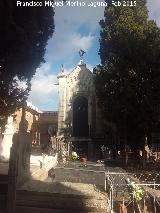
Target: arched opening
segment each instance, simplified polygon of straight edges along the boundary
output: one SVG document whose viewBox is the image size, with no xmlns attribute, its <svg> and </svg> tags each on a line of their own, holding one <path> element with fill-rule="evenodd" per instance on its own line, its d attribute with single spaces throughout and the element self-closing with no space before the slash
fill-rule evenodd
<svg viewBox="0 0 160 213">
<path fill-rule="evenodd" d="M 88 102 L 87 98 L 83 97 L 84 96 L 80 96 L 76 98 L 73 103 L 73 136 L 76 137 L 85 137 L 89 136 L 88 119 Z"/>
</svg>

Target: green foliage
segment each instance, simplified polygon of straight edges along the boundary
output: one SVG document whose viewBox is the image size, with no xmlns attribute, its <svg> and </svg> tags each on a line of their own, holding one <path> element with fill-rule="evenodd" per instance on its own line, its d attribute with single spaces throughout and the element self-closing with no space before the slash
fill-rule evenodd
<svg viewBox="0 0 160 213">
<path fill-rule="evenodd" d="M 127 179 L 127 182 L 130 184 L 132 192 L 133 192 L 133 197 L 138 204 L 141 200 L 142 202 L 142 200 L 144 197 L 144 193 L 141 187 L 137 184 L 132 181 L 129 180 L 131 179 Z"/>
<path fill-rule="evenodd" d="M 74 161 L 79 159 L 79 157 L 76 152 L 72 152 L 71 159 Z"/>
<path fill-rule="evenodd" d="M 160 91 L 160 59 L 160 30 L 154 21 L 148 21 L 148 14 L 145 0 L 137 0 L 137 7 L 116 7 L 111 5 L 105 8 L 104 19 L 100 21 L 101 30 L 100 37 L 100 48 L 99 52 L 101 60 L 101 65 L 98 65 L 94 70 L 97 95 L 98 97 L 104 112 L 106 120 L 114 122 L 116 125 L 118 134 L 123 135 L 127 133 L 128 138 L 135 141 L 136 137 L 144 136 L 146 134 L 150 134 L 153 129 L 158 125 L 159 121 Z"/>
<path fill-rule="evenodd" d="M 45 49 L 48 39 L 52 36 L 54 28 L 54 23 L 53 19 L 54 13 L 53 9 L 50 7 L 16 7 L 16 0 L 1 0 L 0 3 L 0 119 L 0 124 L 4 118 L 15 111 L 16 107 L 27 98 L 28 93 L 30 89 L 30 81 L 32 77 L 35 73 L 36 68 L 39 67 L 40 63 L 44 62 L 44 58 Z M 20 88 L 18 85 L 19 80 L 27 82 L 27 87 L 24 89 Z"/>
</svg>

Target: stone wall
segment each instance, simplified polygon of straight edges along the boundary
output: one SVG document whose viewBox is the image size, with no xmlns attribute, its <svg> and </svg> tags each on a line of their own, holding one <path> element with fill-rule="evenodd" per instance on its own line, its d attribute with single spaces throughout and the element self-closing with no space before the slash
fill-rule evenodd
<svg viewBox="0 0 160 213">
<path fill-rule="evenodd" d="M 28 106 L 26 106 L 25 109 L 25 118 L 27 125 L 27 127 L 26 132 L 30 133 L 33 141 L 34 140 L 37 141 L 37 144 L 47 143 L 49 138 L 48 130 L 49 126 L 52 126 L 53 128 L 53 134 L 56 135 L 58 127 L 58 112 L 54 111 L 48 111 L 40 112 L 33 109 Z M 21 121 L 22 115 L 22 108 L 21 108 L 15 112 L 14 116 L 14 120 L 13 124 L 15 132 L 18 132 L 19 130 L 19 126 Z"/>
<path fill-rule="evenodd" d="M 52 136 L 56 136 L 58 127 L 58 112 L 50 111 L 43 111 L 45 112 L 41 113 L 39 119 L 37 123 L 38 127 L 38 131 L 40 134 L 40 143 L 42 144 L 47 143 L 49 142 L 49 138 Z"/>
<path fill-rule="evenodd" d="M 31 131 L 33 128 L 33 123 L 37 123 L 35 122 L 39 119 L 40 113 L 37 112 L 33 110 L 28 107 L 26 107 L 25 110 L 25 118 L 28 124 L 27 128 L 27 132 L 31 132 Z M 19 125 L 21 120 L 22 114 L 22 108 L 19 109 L 15 112 L 13 116 L 14 116 L 14 120 L 13 124 L 15 132 L 18 132 L 19 130 Z"/>
</svg>

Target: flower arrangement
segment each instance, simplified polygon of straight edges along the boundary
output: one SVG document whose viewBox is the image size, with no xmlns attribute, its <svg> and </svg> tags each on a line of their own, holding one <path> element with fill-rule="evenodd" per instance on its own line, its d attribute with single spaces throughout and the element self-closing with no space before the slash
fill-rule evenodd
<svg viewBox="0 0 160 213">
<path fill-rule="evenodd" d="M 74 151 L 73 151 L 71 155 L 71 159 L 74 160 L 78 160 L 79 158 L 78 154 Z"/>
<path fill-rule="evenodd" d="M 144 195 L 143 196 L 143 191 L 142 190 L 139 186 L 135 185 L 133 182 L 131 183 L 133 190 L 133 196 L 137 202 L 141 201 L 142 200 Z"/>
<path fill-rule="evenodd" d="M 139 202 L 143 199 L 144 195 L 143 190 L 136 184 L 128 179 L 127 178 L 127 182 L 131 185 L 133 193 L 133 198 L 137 201 L 135 202 Z"/>
</svg>

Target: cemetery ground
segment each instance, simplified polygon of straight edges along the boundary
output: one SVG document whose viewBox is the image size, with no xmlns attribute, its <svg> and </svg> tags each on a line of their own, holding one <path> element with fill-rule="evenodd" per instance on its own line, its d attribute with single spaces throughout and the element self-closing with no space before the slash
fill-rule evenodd
<svg viewBox="0 0 160 213">
<path fill-rule="evenodd" d="M 59 161 L 57 165 L 53 165 L 54 168 L 51 168 L 51 165 L 45 168 L 39 165 L 32 164 L 30 168 L 32 178 L 26 182 L 17 189 L 16 206 L 16 213 L 23 212 L 48 212 L 46 213 L 55 212 L 124 212 L 125 210 L 130 213 L 135 212 L 159 212 L 160 194 L 160 177 L 158 165 L 155 167 L 148 164 L 145 170 L 136 170 L 134 166 L 129 164 L 127 166 L 122 164 L 120 160 L 116 161 L 112 159 L 105 162 L 98 162 L 87 161 L 86 165 L 82 165 L 81 161 L 67 161 L 65 162 Z M 1 173 L 3 172 L 7 173 L 6 164 L 1 164 Z M 133 181 L 135 185 L 130 184 Z M 138 187 L 137 190 L 134 186 Z"/>
<path fill-rule="evenodd" d="M 31 180 L 25 183 L 20 189 L 23 190 L 47 193 L 62 194 L 70 196 L 71 195 L 85 196 L 94 198 L 93 201 L 85 201 L 85 208 L 89 209 L 90 208 L 96 212 L 124 212 L 121 210 L 126 208 L 129 213 L 142 211 L 150 213 L 151 212 L 158 212 L 160 208 L 159 209 L 160 197 L 160 175 L 156 169 L 148 167 L 144 170 L 135 171 L 133 167 L 129 165 L 127 167 L 122 165 L 122 163 L 118 161 L 107 161 L 104 163 L 100 163 L 88 161 L 85 167 L 82 163 L 78 161 L 68 161 L 64 163 L 60 161 L 55 168 L 50 170 L 50 175 L 43 181 Z M 137 187 L 140 187 L 136 190 L 130 185 L 133 180 Z M 140 195 L 138 195 L 138 189 L 143 191 Z M 139 196 L 141 201 L 137 200 Z M 73 201 L 73 210 L 75 207 Z M 68 207 L 64 205 L 64 209 Z"/>
</svg>

